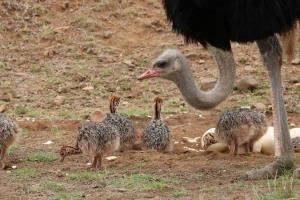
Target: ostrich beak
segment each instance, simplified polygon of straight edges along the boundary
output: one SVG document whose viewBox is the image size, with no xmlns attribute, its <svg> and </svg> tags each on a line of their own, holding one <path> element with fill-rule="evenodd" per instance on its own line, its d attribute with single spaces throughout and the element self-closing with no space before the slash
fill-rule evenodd
<svg viewBox="0 0 300 200">
<path fill-rule="evenodd" d="M 138 80 L 142 80 L 154 77 L 157 77 L 161 75 L 162 71 L 163 70 L 155 69 L 148 69 L 147 71 L 142 74 L 142 75 L 138 77 Z"/>
</svg>

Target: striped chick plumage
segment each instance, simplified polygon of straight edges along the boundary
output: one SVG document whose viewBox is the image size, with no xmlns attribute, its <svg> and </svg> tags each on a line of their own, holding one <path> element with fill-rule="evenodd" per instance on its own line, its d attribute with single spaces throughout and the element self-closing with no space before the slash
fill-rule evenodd
<svg viewBox="0 0 300 200">
<path fill-rule="evenodd" d="M 7 149 L 15 142 L 19 135 L 19 131 L 18 127 L 14 121 L 2 113 L 0 113 L 0 167 L 3 168 L 5 167 L 5 160 Z"/>
<path fill-rule="evenodd" d="M 263 136 L 266 131 L 267 126 L 264 114 L 245 108 L 237 108 L 239 109 L 234 109 L 223 113 L 218 121 L 215 134 L 218 141 L 229 145 L 231 150 L 234 151 L 234 154 L 238 154 L 237 153 L 238 146 L 245 145 L 245 152 L 252 151 L 255 140 L 256 141 Z"/>
</svg>

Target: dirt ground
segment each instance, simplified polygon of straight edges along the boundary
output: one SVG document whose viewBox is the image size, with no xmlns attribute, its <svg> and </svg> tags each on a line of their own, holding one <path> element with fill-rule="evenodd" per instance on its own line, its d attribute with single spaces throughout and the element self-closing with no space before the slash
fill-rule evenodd
<svg viewBox="0 0 300 200">
<path fill-rule="evenodd" d="M 271 162 L 274 156 L 255 154 L 233 157 L 227 154 L 219 154 L 187 151 L 183 147 L 190 147 L 199 150 L 199 144 L 188 144 L 183 142 L 182 137 L 199 137 L 209 128 L 214 127 L 219 115 L 225 110 L 237 106 L 249 106 L 256 103 L 264 103 L 270 111 L 270 95 L 266 71 L 263 67 L 255 44 L 240 45 L 232 44 L 237 66 L 237 82 L 247 76 L 253 76 L 258 82 L 258 89 L 251 91 L 234 90 L 232 95 L 224 102 L 213 110 L 203 111 L 195 110 L 185 103 L 175 85 L 163 80 L 156 79 L 139 82 L 136 78 L 150 66 L 151 61 L 166 48 L 179 48 L 186 55 L 191 65 L 194 77 L 202 88 L 210 88 L 217 77 L 217 70 L 207 51 L 200 46 L 184 44 L 182 38 L 171 32 L 171 27 L 166 20 L 159 0 L 136 1 L 132 0 L 78 0 L 74 1 L 46 0 L 2 0 L 0 4 L 0 105 L 6 105 L 8 115 L 17 120 L 23 132 L 19 142 L 10 149 L 8 163 L 17 169 L 0 170 L 0 199 L 158 199 L 300 199 L 300 181 L 284 177 L 278 180 L 254 181 L 246 181 L 239 179 L 248 170 L 261 167 Z M 174 139 L 178 142 L 173 153 L 160 153 L 152 151 L 132 150 L 114 154 L 118 158 L 112 161 L 105 160 L 105 170 L 98 172 L 85 171 L 90 158 L 83 155 L 68 157 L 63 163 L 59 162 L 58 149 L 62 144 L 73 144 L 78 126 L 86 119 L 90 112 L 99 110 L 103 113 L 108 112 L 108 99 L 113 94 L 121 96 L 120 112 L 128 115 L 133 121 L 139 135 L 150 119 L 153 98 L 158 95 L 164 98 L 163 117 L 171 129 Z M 285 62 L 282 71 L 286 105 L 290 128 L 300 127 L 299 48 L 296 57 L 292 64 Z M 267 112 L 268 122 L 272 125 L 271 113 Z M 296 154 L 296 163 L 300 166 L 300 155 Z M 50 145 L 42 144 L 52 140 Z"/>
</svg>

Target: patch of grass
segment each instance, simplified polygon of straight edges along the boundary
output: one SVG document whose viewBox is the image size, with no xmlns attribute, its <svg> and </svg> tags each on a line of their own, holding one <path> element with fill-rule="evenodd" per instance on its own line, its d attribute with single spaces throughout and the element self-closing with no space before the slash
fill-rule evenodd
<svg viewBox="0 0 300 200">
<path fill-rule="evenodd" d="M 111 0 L 96 0 L 99 2 L 91 9 L 95 12 L 100 12 L 107 9 L 112 7 L 112 5 L 113 7 L 112 2 L 115 2 Z"/>
<path fill-rule="evenodd" d="M 61 136 L 61 135 L 60 131 L 61 132 L 60 128 L 56 127 L 51 127 L 51 130 L 50 130 L 53 135 L 59 137 L 57 136 Z"/>
<path fill-rule="evenodd" d="M 26 156 L 26 160 L 32 162 L 41 162 L 50 163 L 56 161 L 58 158 L 56 154 L 52 152 L 48 152 L 39 151 L 31 153 L 30 153 Z"/>
<path fill-rule="evenodd" d="M 109 68 L 104 68 L 101 72 L 101 76 L 105 78 L 106 77 L 108 77 L 112 75 L 113 73 L 113 71 Z"/>
<path fill-rule="evenodd" d="M 43 186 L 44 190 L 49 190 L 53 192 L 65 192 L 66 190 L 65 185 L 62 183 L 60 183 L 52 181 L 48 180 L 50 181 L 45 181 L 47 182 L 43 183 Z"/>
<path fill-rule="evenodd" d="M 79 192 L 58 192 L 60 193 L 56 193 L 53 197 L 50 198 L 53 200 L 81 200 L 82 198 L 82 194 Z"/>
<path fill-rule="evenodd" d="M 44 40 L 51 40 L 55 39 L 56 35 L 56 33 L 54 29 L 51 25 L 43 25 L 40 30 L 40 38 Z"/>
<path fill-rule="evenodd" d="M 134 163 L 130 166 L 133 166 L 131 167 L 136 169 L 143 168 L 145 165 L 145 163 L 141 162 L 138 162 Z"/>
<path fill-rule="evenodd" d="M 17 149 L 17 145 L 15 144 L 14 144 L 10 146 L 7 152 L 8 156 L 12 155 L 15 150 Z"/>
<path fill-rule="evenodd" d="M 214 193 L 220 190 L 220 187 L 214 186 L 210 186 L 212 187 L 207 187 L 200 190 L 200 192 L 207 193 Z"/>
<path fill-rule="evenodd" d="M 89 181 L 100 180 L 104 178 L 109 175 L 109 172 L 98 172 L 82 171 L 75 171 L 77 172 L 72 172 L 67 175 L 67 177 L 69 180 L 82 181 Z"/>
<path fill-rule="evenodd" d="M 241 106 L 249 106 L 257 102 L 264 102 L 264 97 L 261 95 L 257 95 L 256 93 L 258 92 L 250 92 L 252 93 L 248 93 L 245 95 L 235 95 L 233 98 L 233 99 L 238 102 L 236 103 L 239 104 Z"/>
<path fill-rule="evenodd" d="M 22 106 L 18 106 L 14 109 L 14 113 L 19 116 L 24 116 L 33 118 L 37 118 L 44 115 L 43 114 L 40 110 L 33 109 L 29 107 Z"/>
<path fill-rule="evenodd" d="M 262 200 L 278 200 L 289 199 L 293 197 L 294 196 L 293 192 L 294 188 L 294 179 L 288 174 L 277 178 L 279 179 L 275 178 L 271 183 L 268 179 L 267 186 L 268 184 L 268 190 L 270 191 L 260 194 L 254 189 L 257 199 Z"/>
<path fill-rule="evenodd" d="M 41 68 L 42 69 L 39 65 L 31 65 L 30 68 L 31 73 L 37 73 L 41 72 Z"/>
<path fill-rule="evenodd" d="M 62 110 L 64 111 L 60 111 L 58 114 L 58 118 L 61 120 L 67 119 L 72 120 L 78 119 L 79 117 L 77 114 L 71 111 L 67 110 Z"/>
<path fill-rule="evenodd" d="M 124 110 L 120 112 L 120 113 L 125 115 L 129 117 L 146 117 L 150 114 L 149 113 L 147 110 L 140 108 L 132 108 L 130 109 Z"/>
<path fill-rule="evenodd" d="M 178 189 L 174 190 L 170 193 L 173 198 L 177 198 L 182 197 L 188 195 L 188 190 L 181 188 L 183 189 Z"/>
<path fill-rule="evenodd" d="M 79 192 L 68 192 L 64 184 L 50 180 L 48 180 L 42 184 L 42 187 L 40 188 L 40 192 L 50 191 L 54 194 L 51 196 L 50 195 L 50 199 L 57 200 L 78 200 L 82 199 L 82 194 Z"/>
<path fill-rule="evenodd" d="M 0 69 L 8 70 L 9 68 L 7 63 L 2 61 L 0 61 Z"/>
<path fill-rule="evenodd" d="M 101 25 L 98 20 L 93 20 L 93 19 L 88 17 L 88 16 L 81 14 L 82 15 L 78 15 L 71 23 L 71 24 L 83 29 L 85 29 L 92 32 L 95 31 L 99 31 L 100 27 L 101 29 Z"/>
<path fill-rule="evenodd" d="M 11 176 L 12 177 L 15 179 L 20 180 L 26 180 L 32 178 L 37 174 L 36 170 L 31 168 L 26 167 L 24 168 L 20 168 L 12 171 Z"/>
<path fill-rule="evenodd" d="M 244 65 L 248 63 L 248 62 L 247 58 L 240 58 L 238 61 L 239 63 Z"/>
<path fill-rule="evenodd" d="M 154 190 L 158 190 L 166 187 L 175 182 L 175 181 L 170 180 L 161 178 L 156 178 L 150 175 L 144 174 L 130 174 L 132 175 L 127 175 L 121 178 L 113 180 L 111 184 L 114 187 L 119 188 L 123 188 L 127 189 L 131 191 L 135 191 Z"/>
</svg>

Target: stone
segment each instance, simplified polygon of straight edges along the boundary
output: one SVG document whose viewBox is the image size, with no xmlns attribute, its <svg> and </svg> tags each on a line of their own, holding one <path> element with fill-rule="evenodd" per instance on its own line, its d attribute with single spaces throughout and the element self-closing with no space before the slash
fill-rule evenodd
<svg viewBox="0 0 300 200">
<path fill-rule="evenodd" d="M 267 109 L 267 106 L 265 104 L 261 103 L 256 103 L 252 105 L 251 104 L 251 109 L 255 110 L 259 112 L 265 113 Z"/>
<path fill-rule="evenodd" d="M 292 63 L 294 65 L 299 65 L 300 63 L 300 59 L 298 58 L 297 58 L 293 60 Z"/>
<path fill-rule="evenodd" d="M 0 106 L 0 113 L 4 113 L 2 112 L 6 111 L 7 107 L 7 105 L 5 104 L 1 105 Z"/>
<path fill-rule="evenodd" d="M 89 86 L 82 88 L 82 90 L 87 91 L 95 90 L 94 89 L 94 87 L 92 86 Z"/>
<path fill-rule="evenodd" d="M 54 104 L 58 106 L 63 105 L 65 101 L 65 97 L 63 96 L 56 96 L 54 100 Z"/>
<path fill-rule="evenodd" d="M 241 79 L 238 84 L 237 86 L 238 88 L 239 89 L 243 91 L 252 90 L 256 89 L 258 87 L 258 83 L 257 80 L 252 77 L 246 77 L 242 79 Z"/>
</svg>

